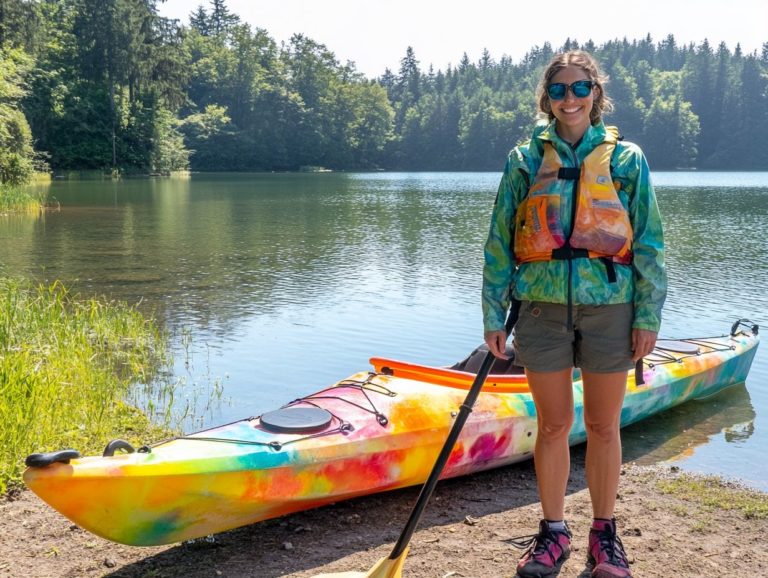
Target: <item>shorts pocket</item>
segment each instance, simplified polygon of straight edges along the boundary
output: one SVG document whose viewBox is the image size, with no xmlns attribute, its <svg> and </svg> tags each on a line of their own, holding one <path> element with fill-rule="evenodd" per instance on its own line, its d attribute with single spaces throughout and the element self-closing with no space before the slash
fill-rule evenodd
<svg viewBox="0 0 768 578">
<path fill-rule="evenodd" d="M 521 305 L 517 320 L 514 327 L 516 333 L 525 326 L 529 323 L 532 318 L 531 312 L 536 304 L 530 301 L 523 301 Z"/>
</svg>

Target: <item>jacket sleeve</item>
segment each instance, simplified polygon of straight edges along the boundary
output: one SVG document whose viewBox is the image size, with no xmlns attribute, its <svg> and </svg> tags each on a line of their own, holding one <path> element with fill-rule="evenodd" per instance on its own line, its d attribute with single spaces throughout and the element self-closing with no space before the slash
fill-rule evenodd
<svg viewBox="0 0 768 578">
<path fill-rule="evenodd" d="M 629 211 L 633 232 L 633 264 L 635 288 L 634 295 L 634 328 L 651 330 L 658 332 L 661 324 L 661 313 L 667 291 L 667 279 L 664 261 L 664 243 L 662 221 L 653 187 L 650 178 L 650 171 L 644 155 L 636 145 L 627 142 L 628 148 L 620 157 L 620 162 L 626 169 L 626 179 L 625 184 L 629 198 Z"/>
<path fill-rule="evenodd" d="M 509 155 L 499 186 L 491 217 L 490 228 L 484 250 L 485 263 L 483 273 L 482 304 L 484 327 L 485 332 L 504 330 L 506 314 L 510 304 L 510 293 L 514 282 L 516 269 L 513 249 L 514 229 L 514 217 L 518 203 L 516 199 L 523 198 L 522 193 L 526 187 L 525 178 L 519 169 L 526 166 L 518 148 Z"/>
</svg>

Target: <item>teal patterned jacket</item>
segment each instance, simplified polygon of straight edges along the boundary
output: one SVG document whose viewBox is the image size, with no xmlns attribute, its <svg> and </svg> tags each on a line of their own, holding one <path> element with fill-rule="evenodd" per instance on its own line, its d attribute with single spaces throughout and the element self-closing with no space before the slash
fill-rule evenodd
<svg viewBox="0 0 768 578">
<path fill-rule="evenodd" d="M 552 142 L 560 157 L 564 167 L 578 167 L 592 150 L 604 140 L 605 126 L 601 121 L 589 128 L 575 149 L 557 136 L 554 123 L 537 125 L 530 140 L 510 151 L 498 190 L 485 249 L 482 301 L 485 332 L 503 330 L 510 297 L 524 301 L 537 301 L 567 304 L 569 261 L 557 260 L 526 263 L 516 266 L 513 249 L 514 229 L 514 215 L 540 165 L 545 140 Z M 667 281 L 664 265 L 664 248 L 662 223 L 646 160 L 640 148 L 632 143 L 619 141 L 611 159 L 613 178 L 621 183 L 619 198 L 628 212 L 633 229 L 633 265 L 615 265 L 617 281 L 609 284 L 605 264 L 598 259 L 580 258 L 572 260 L 572 299 L 574 304 L 590 305 L 634 303 L 634 327 L 658 332 L 661 322 L 661 310 L 666 297 Z M 561 198 L 561 218 L 566 234 L 570 231 L 572 194 L 564 194 Z"/>
</svg>

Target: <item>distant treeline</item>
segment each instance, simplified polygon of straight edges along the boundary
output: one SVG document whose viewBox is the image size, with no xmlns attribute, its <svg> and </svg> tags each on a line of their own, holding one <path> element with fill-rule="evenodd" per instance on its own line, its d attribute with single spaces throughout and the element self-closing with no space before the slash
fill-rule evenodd
<svg viewBox="0 0 768 578">
<path fill-rule="evenodd" d="M 768 170 L 768 42 L 751 54 L 706 42 L 679 46 L 672 35 L 660 40 L 617 40 L 598 45 L 568 40 L 563 47 L 536 46 L 517 62 L 507 55 L 496 59 L 486 51 L 476 63 L 466 58 L 446 70 L 423 70 L 410 47 L 395 70 L 387 70 L 377 79 L 368 79 L 350 63 L 341 64 L 327 47 L 299 34 L 280 46 L 266 31 L 246 25 L 219 0 L 198 7 L 185 23 L 158 17 L 155 0 L 0 0 L 0 182 L 20 182 L 35 168 L 163 172 L 180 169 L 219 171 L 295 170 L 309 165 L 334 169 L 501 170 L 508 150 L 529 133 L 535 116 L 535 89 L 540 72 L 556 51 L 581 47 L 597 55 L 610 79 L 607 89 L 617 108 L 606 120 L 644 148 L 654 169 L 696 168 L 701 169 Z"/>
</svg>

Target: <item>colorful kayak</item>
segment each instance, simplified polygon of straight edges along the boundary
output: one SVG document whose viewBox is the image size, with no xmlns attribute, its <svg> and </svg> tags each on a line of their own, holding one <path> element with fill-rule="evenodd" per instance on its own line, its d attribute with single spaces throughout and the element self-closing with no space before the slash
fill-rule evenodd
<svg viewBox="0 0 768 578">
<path fill-rule="evenodd" d="M 24 481 L 36 494 L 76 524 L 104 538 L 130 545 L 158 545 L 194 538 L 337 501 L 424 482 L 474 377 L 470 372 L 374 358 L 374 371 L 358 373 L 324 390 L 295 401 L 279 410 L 139 449 L 136 453 L 126 442 L 112 441 L 102 457 L 80 457 L 73 450 L 28 456 Z M 746 379 L 758 344 L 758 327 L 741 319 L 727 336 L 659 342 L 656 350 L 646 358 L 641 381 L 630 372 L 622 417 L 622 427 L 693 398 L 706 397 Z M 490 375 L 454 449 L 442 477 L 451 477 L 514 463 L 531 457 L 536 437 L 536 412 L 523 375 Z M 569 439 L 574 445 L 587 439 L 582 418 L 582 384 L 577 374 L 573 375 L 576 420 Z M 114 452 L 122 447 L 132 453 Z"/>
</svg>

